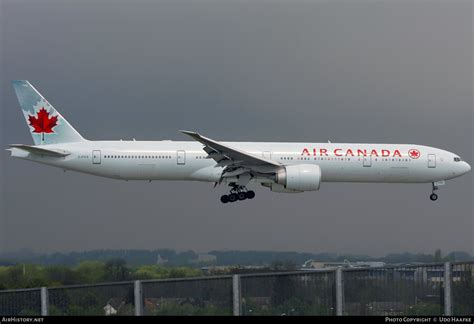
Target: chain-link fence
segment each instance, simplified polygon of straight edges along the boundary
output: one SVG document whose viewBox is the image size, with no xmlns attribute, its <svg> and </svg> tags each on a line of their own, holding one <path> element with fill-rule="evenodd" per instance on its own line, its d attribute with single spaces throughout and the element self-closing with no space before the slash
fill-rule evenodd
<svg viewBox="0 0 474 324">
<path fill-rule="evenodd" d="M 0 291 L 0 315 L 23 316 L 32 316 L 41 315 L 41 289 L 19 289 L 21 290 Z"/>
<path fill-rule="evenodd" d="M 246 275 L 241 275 L 241 289 L 242 315 L 335 315 L 335 271 L 313 272 L 300 272 L 274 274 Z"/>
<path fill-rule="evenodd" d="M 134 315 L 134 287 L 133 283 L 127 282 L 125 283 L 119 283 L 94 285 L 74 286 L 48 289 L 49 301 L 49 307 L 48 311 L 49 315 Z"/>
<path fill-rule="evenodd" d="M 142 295 L 143 311 L 144 315 L 233 315 L 233 292 L 232 277 L 228 276 L 216 277 L 184 279 L 173 279 L 157 281 L 142 281 Z"/>
<path fill-rule="evenodd" d="M 439 265 L 419 266 L 412 266 L 366 269 L 357 269 L 344 271 L 344 315 L 389 315 L 393 316 L 408 315 L 444 315 L 444 264 Z"/>
<path fill-rule="evenodd" d="M 472 263 L 454 263 L 452 266 L 452 295 L 453 311 L 453 315 L 474 315 L 474 262 Z"/>
<path fill-rule="evenodd" d="M 0 291 L 0 315 L 14 315 L 18 316 L 37 315 L 305 315 L 474 315 L 474 262 L 365 268 L 346 268 L 278 273 L 251 274 L 228 276 L 212 276 L 196 278 L 155 280 L 48 288 Z"/>
</svg>

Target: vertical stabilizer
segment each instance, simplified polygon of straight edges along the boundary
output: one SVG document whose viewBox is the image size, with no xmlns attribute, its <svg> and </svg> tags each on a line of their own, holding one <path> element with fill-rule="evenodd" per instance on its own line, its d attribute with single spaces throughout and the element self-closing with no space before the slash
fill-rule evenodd
<svg viewBox="0 0 474 324">
<path fill-rule="evenodd" d="M 34 145 L 64 143 L 86 141 L 49 102 L 26 80 L 16 80 L 11 82 L 14 88 L 24 116 L 34 141 Z"/>
</svg>

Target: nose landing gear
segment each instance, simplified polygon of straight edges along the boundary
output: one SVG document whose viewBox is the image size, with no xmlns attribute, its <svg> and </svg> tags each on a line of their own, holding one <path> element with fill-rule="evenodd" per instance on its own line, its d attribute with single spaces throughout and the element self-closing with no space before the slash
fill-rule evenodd
<svg viewBox="0 0 474 324">
<path fill-rule="evenodd" d="M 251 190 L 249 190 L 244 186 L 237 185 L 234 183 L 229 185 L 232 187 L 232 188 L 229 195 L 222 195 L 220 199 L 222 203 L 234 202 L 240 200 L 253 199 L 255 196 L 255 192 Z"/>
<path fill-rule="evenodd" d="M 430 200 L 432 201 L 436 201 L 438 199 L 438 195 L 434 192 L 437 191 L 439 189 L 438 186 L 437 187 L 433 181 L 432 186 L 432 194 L 430 196 Z"/>
</svg>

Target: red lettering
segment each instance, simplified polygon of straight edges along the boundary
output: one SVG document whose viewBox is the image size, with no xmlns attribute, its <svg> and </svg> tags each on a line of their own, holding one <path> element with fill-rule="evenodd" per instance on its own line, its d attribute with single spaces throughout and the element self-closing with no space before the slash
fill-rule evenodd
<svg viewBox="0 0 474 324">
<path fill-rule="evenodd" d="M 373 155 L 378 157 L 378 154 L 376 150 L 374 148 L 371 152 L 371 156 L 373 156 Z"/>
<path fill-rule="evenodd" d="M 315 148 L 313 148 L 313 155 L 316 156 L 317 154 L 317 149 Z"/>
<path fill-rule="evenodd" d="M 357 151 L 357 155 L 359 156 L 364 155 L 362 156 L 367 156 L 367 153 L 365 149 L 363 150 L 358 149 Z"/>
<path fill-rule="evenodd" d="M 305 155 L 309 156 L 310 155 L 308 149 L 306 148 L 304 148 L 302 154 L 300 155 Z"/>
<path fill-rule="evenodd" d="M 384 149 L 380 152 L 382 152 L 382 157 L 389 157 L 390 155 L 390 151 L 388 150 L 384 150 Z"/>
<path fill-rule="evenodd" d="M 395 150 L 393 154 L 393 157 L 399 156 L 397 157 L 402 157 L 402 156 L 399 150 Z"/>
<path fill-rule="evenodd" d="M 342 151 L 342 149 L 335 149 L 334 152 L 335 156 L 342 156 L 342 154 L 337 152 Z"/>
<path fill-rule="evenodd" d="M 346 156 L 350 155 L 353 156 L 354 156 L 354 154 L 352 150 L 350 149 L 349 148 L 346 152 Z"/>
<path fill-rule="evenodd" d="M 324 153 L 325 156 L 328 156 L 327 151 L 327 149 L 320 149 L 320 155 L 321 157 Z"/>
</svg>

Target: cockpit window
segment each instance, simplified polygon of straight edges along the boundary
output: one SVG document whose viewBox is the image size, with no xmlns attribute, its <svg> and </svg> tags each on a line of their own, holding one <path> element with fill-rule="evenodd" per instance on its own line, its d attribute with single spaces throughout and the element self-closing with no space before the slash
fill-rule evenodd
<svg viewBox="0 0 474 324">
<path fill-rule="evenodd" d="M 459 157 L 454 157 L 454 161 L 456 162 L 460 162 L 461 160 L 461 158 Z"/>
</svg>

